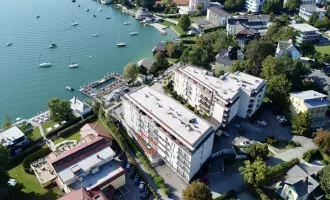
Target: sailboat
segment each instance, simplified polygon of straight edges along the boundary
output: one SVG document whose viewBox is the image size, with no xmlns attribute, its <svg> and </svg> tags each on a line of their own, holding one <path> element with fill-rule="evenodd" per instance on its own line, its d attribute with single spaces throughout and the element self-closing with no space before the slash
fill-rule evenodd
<svg viewBox="0 0 330 200">
<path fill-rule="evenodd" d="M 72 26 L 76 26 L 80 23 L 77 22 L 74 22 L 70 25 Z"/>
<path fill-rule="evenodd" d="M 48 48 L 56 48 L 57 46 L 54 42 L 53 44 L 49 35 L 50 42 L 50 46 L 49 44 Z"/>
<path fill-rule="evenodd" d="M 117 46 L 120 47 L 125 47 L 126 45 L 126 43 L 122 42 L 118 42 L 119 41 L 119 37 L 118 35 L 117 41 Z"/>
<path fill-rule="evenodd" d="M 69 66 L 67 67 L 72 68 L 76 68 L 80 66 L 78 65 L 80 64 L 71 62 L 71 56 L 70 54 L 70 59 Z"/>
<path fill-rule="evenodd" d="M 131 37 L 132 36 L 139 34 L 138 33 L 138 32 L 133 31 L 132 33 L 132 29 L 130 32 Z"/>
<path fill-rule="evenodd" d="M 40 51 L 39 62 L 39 67 L 50 67 L 51 65 L 51 63 L 48 63 L 44 62 L 46 63 L 41 63 L 41 53 Z"/>
</svg>

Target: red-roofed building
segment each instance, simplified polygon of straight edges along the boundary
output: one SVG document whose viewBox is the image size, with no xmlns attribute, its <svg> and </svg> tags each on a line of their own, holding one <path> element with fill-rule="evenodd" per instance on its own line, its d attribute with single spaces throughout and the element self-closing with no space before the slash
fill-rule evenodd
<svg viewBox="0 0 330 200">
<path fill-rule="evenodd" d="M 113 191 L 110 195 L 110 197 L 107 197 L 102 191 L 98 190 L 87 191 L 83 188 L 80 188 L 80 189 L 73 191 L 57 199 L 58 200 L 112 200 L 113 195 Z M 114 190 L 113 187 L 109 187 L 111 193 L 111 190 Z"/>
<path fill-rule="evenodd" d="M 81 138 L 84 139 L 89 136 L 92 135 L 94 135 L 96 138 L 97 136 L 100 137 L 105 138 L 107 142 L 108 142 L 110 146 L 112 145 L 112 141 L 113 139 L 107 131 L 105 130 L 99 125 L 95 123 L 89 123 L 85 125 L 80 129 Z"/>
</svg>

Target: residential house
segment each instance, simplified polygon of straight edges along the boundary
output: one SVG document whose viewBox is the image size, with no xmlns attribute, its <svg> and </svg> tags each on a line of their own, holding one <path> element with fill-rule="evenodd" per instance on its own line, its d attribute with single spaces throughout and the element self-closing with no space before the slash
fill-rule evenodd
<svg viewBox="0 0 330 200">
<path fill-rule="evenodd" d="M 152 53 L 155 54 L 158 52 L 166 53 L 166 43 L 163 41 L 159 42 L 157 45 L 156 44 L 152 50 Z"/>
<path fill-rule="evenodd" d="M 252 24 L 248 24 L 250 27 L 251 28 L 257 28 L 255 27 L 251 27 L 253 24 L 254 23 L 259 23 L 263 26 L 266 26 L 270 21 L 270 15 L 267 15 L 262 14 L 258 15 L 243 15 L 233 16 L 233 18 L 238 19 L 246 19 L 249 21 L 247 22 Z"/>
<path fill-rule="evenodd" d="M 21 147 L 29 143 L 29 141 L 25 135 L 17 126 L 14 126 L 0 133 L 0 143 L 2 146 L 7 148 L 11 150 L 12 152 L 12 154 L 16 154 L 20 152 L 21 152 Z"/>
<path fill-rule="evenodd" d="M 109 187 L 108 197 L 107 198 L 106 194 L 101 191 L 97 190 L 93 191 L 88 191 L 84 188 L 83 187 L 79 189 L 66 194 L 63 196 L 57 199 L 58 200 L 109 200 L 113 199 L 114 191 L 115 190 L 111 187 Z"/>
<path fill-rule="evenodd" d="M 174 82 L 174 90 L 188 102 L 192 106 L 196 108 L 201 112 L 204 113 L 213 118 L 220 123 L 222 127 L 226 127 L 236 115 L 242 118 L 250 118 L 259 108 L 262 104 L 266 89 L 266 80 L 241 72 L 227 73 L 218 78 L 212 75 L 214 74 L 203 69 L 188 65 L 186 66 L 179 66 L 174 70 L 175 74 L 173 78 Z"/>
<path fill-rule="evenodd" d="M 135 18 L 138 20 L 144 20 L 145 18 L 150 16 L 150 15 L 147 8 L 143 8 L 142 7 L 138 8 L 138 9 L 135 14 Z"/>
<path fill-rule="evenodd" d="M 323 35 L 318 31 L 320 30 L 308 24 L 303 23 L 301 24 L 294 24 L 288 25 L 294 28 L 295 30 L 299 31 L 300 35 L 296 38 L 298 43 L 306 42 L 307 41 L 311 41 L 315 42 L 319 40 L 321 35 Z"/>
<path fill-rule="evenodd" d="M 186 182 L 190 182 L 194 176 L 205 162 L 210 156 L 212 151 L 214 136 L 214 131 L 213 126 L 178 102 L 168 96 L 158 92 L 147 86 L 145 86 L 127 94 L 122 97 L 123 103 L 123 110 L 124 116 L 122 122 L 123 126 L 127 129 L 128 134 L 135 139 L 146 155 L 151 162 L 155 163 L 162 160 Z"/>
<path fill-rule="evenodd" d="M 317 14 L 318 14 L 319 19 L 323 19 L 324 18 L 326 13 L 326 9 L 324 8 L 320 8 L 318 7 L 314 4 L 304 4 L 300 6 L 299 12 L 299 16 L 304 19 L 304 20 L 309 21 L 311 15 L 315 12 Z"/>
<path fill-rule="evenodd" d="M 141 60 L 137 63 L 139 65 L 137 66 L 142 66 L 146 68 L 149 73 L 150 68 L 155 64 L 155 62 L 147 58 L 145 58 Z"/>
<path fill-rule="evenodd" d="M 109 146 L 112 146 L 112 143 L 113 139 L 107 131 L 98 124 L 94 123 L 86 123 L 80 130 L 80 134 L 82 139 L 83 139 L 90 135 L 94 135 L 96 137 L 101 137 L 105 139 L 108 142 Z"/>
<path fill-rule="evenodd" d="M 231 14 L 227 12 L 222 9 L 221 9 L 214 7 L 209 7 L 207 10 L 207 14 L 206 19 L 217 26 L 224 27 L 222 26 L 226 26 L 227 20 L 228 19 L 232 17 L 232 15 Z"/>
<path fill-rule="evenodd" d="M 265 0 L 247 0 L 245 3 L 245 8 L 248 12 L 257 13 L 261 11 L 262 9 L 263 3 L 264 5 Z"/>
<path fill-rule="evenodd" d="M 237 60 L 243 60 L 244 58 L 244 54 L 240 48 L 238 47 L 230 47 L 226 50 L 221 50 L 218 55 L 217 53 L 215 64 L 216 63 L 217 68 L 226 72 L 228 72 L 230 68 L 231 65 Z"/>
<path fill-rule="evenodd" d="M 73 112 L 76 116 L 85 117 L 92 113 L 92 108 L 87 104 L 85 103 L 77 97 L 75 95 L 70 101 L 70 105 Z"/>
<path fill-rule="evenodd" d="M 318 127 L 326 125 L 327 119 L 325 118 L 325 114 L 328 108 L 329 104 L 327 100 L 327 95 L 311 90 L 307 90 L 309 91 L 296 92 L 290 93 L 290 105 L 289 109 L 294 116 L 300 112 L 308 112 L 311 114 L 312 118 L 312 123 L 311 127 Z"/>
<path fill-rule="evenodd" d="M 285 54 L 289 54 L 293 60 L 295 60 L 300 59 L 300 58 L 302 55 L 298 49 L 298 47 L 293 43 L 291 39 L 287 41 L 279 41 L 277 47 L 275 57 L 279 57 Z"/>
<path fill-rule="evenodd" d="M 204 11 L 208 8 L 210 4 L 210 0 L 189 0 L 189 8 L 190 12 L 194 12 L 198 10 L 198 6 L 201 2 L 202 3 L 204 7 L 203 7 L 202 11 Z"/>
<path fill-rule="evenodd" d="M 315 178 L 315 173 L 313 174 L 309 174 L 305 171 L 304 171 L 300 166 L 296 165 L 288 171 L 284 179 L 280 182 L 278 187 L 279 187 L 278 191 L 277 191 L 283 199 L 290 200 L 307 200 L 310 196 L 314 196 L 314 193 L 319 186 L 319 184 Z"/>
</svg>

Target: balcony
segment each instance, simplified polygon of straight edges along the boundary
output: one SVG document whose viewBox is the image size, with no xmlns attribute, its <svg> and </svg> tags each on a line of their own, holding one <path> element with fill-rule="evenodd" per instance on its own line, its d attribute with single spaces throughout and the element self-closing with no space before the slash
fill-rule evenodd
<svg viewBox="0 0 330 200">
<path fill-rule="evenodd" d="M 200 94 L 199 97 L 203 100 L 207 102 L 211 102 L 211 99 L 204 95 L 205 94 Z"/>
<path fill-rule="evenodd" d="M 190 163 L 190 160 L 188 156 L 182 152 L 180 151 L 182 150 L 178 150 L 177 152 L 179 156 L 185 160 Z"/>
<path fill-rule="evenodd" d="M 181 162 L 177 161 L 176 164 L 185 172 L 189 174 L 189 169 L 182 164 Z"/>
<path fill-rule="evenodd" d="M 251 98 L 249 102 L 250 103 L 252 103 L 256 100 L 253 98 Z"/>
<path fill-rule="evenodd" d="M 178 160 L 187 167 L 190 168 L 190 166 L 189 162 L 184 159 L 180 156 L 178 154 L 177 159 Z"/>
<path fill-rule="evenodd" d="M 252 111 L 252 109 L 248 109 L 247 112 L 248 113 L 250 114 Z"/>
<path fill-rule="evenodd" d="M 208 108 L 210 108 L 211 104 L 210 103 L 205 101 L 201 99 L 200 101 L 199 99 L 199 103 L 203 105 Z"/>
<path fill-rule="evenodd" d="M 249 108 L 253 108 L 253 104 L 249 104 L 248 107 Z"/>
<path fill-rule="evenodd" d="M 209 113 L 210 111 L 211 110 L 202 104 L 199 104 L 199 108 L 203 110 L 204 112 Z"/>
</svg>

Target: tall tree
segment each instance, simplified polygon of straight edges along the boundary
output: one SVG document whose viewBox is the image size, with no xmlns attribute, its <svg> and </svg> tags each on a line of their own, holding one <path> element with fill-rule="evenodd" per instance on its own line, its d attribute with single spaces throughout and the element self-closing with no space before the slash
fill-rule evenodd
<svg viewBox="0 0 330 200">
<path fill-rule="evenodd" d="M 287 104 L 287 98 L 291 88 L 291 84 L 284 75 L 277 75 L 272 77 L 267 81 L 267 85 L 266 92 L 267 96 L 271 99 L 274 104 L 281 107 Z"/>
<path fill-rule="evenodd" d="M 245 163 L 245 167 L 240 167 L 239 169 L 240 173 L 244 176 L 244 181 L 256 187 L 260 186 L 266 179 L 267 172 L 268 168 L 266 165 L 266 163 L 259 158 L 258 158 L 253 162 L 251 164 L 251 161 L 247 160 L 243 163 Z"/>
<path fill-rule="evenodd" d="M 300 44 L 300 49 L 304 57 L 305 56 L 312 57 L 314 55 L 315 51 L 315 47 L 312 41 L 307 41 Z"/>
<path fill-rule="evenodd" d="M 180 57 L 180 62 L 181 64 L 185 64 L 189 62 L 189 55 L 190 49 L 188 48 L 186 48 L 183 52 L 181 56 Z"/>
<path fill-rule="evenodd" d="M 172 42 L 168 42 L 167 45 L 166 49 L 167 53 L 170 58 L 179 58 L 181 54 L 181 52 L 179 46 L 180 45 L 175 44 Z"/>
<path fill-rule="evenodd" d="M 12 188 L 9 187 L 7 183 L 7 182 L 9 179 L 9 178 L 6 171 L 9 163 L 10 161 L 10 154 L 9 150 L 1 145 L 0 146 L 0 161 L 1 159 L 0 168 L 0 199 L 3 200 L 11 200 L 13 199 L 11 193 Z"/>
<path fill-rule="evenodd" d="M 194 181 L 189 185 L 186 188 L 183 192 L 182 195 L 182 199 L 185 200 L 212 200 L 212 194 L 209 188 L 203 183 Z"/>
<path fill-rule="evenodd" d="M 308 20 L 309 24 L 314 25 L 317 20 L 319 19 L 319 15 L 315 12 L 314 11 L 310 17 L 309 18 L 309 22 Z"/>
<path fill-rule="evenodd" d="M 267 14 L 272 13 L 277 13 L 281 12 L 282 8 L 282 2 L 279 0 L 266 0 L 262 8 L 263 13 Z"/>
<path fill-rule="evenodd" d="M 255 143 L 253 144 L 248 147 L 246 152 L 247 152 L 249 156 L 253 158 L 254 160 L 258 158 L 263 159 L 265 159 L 268 155 L 269 153 L 268 146 L 263 144 Z"/>
<path fill-rule="evenodd" d="M 129 63 L 125 66 L 124 71 L 124 76 L 127 80 L 132 81 L 134 82 L 136 79 L 139 72 L 138 66 L 134 63 L 130 62 L 132 63 Z"/>
<path fill-rule="evenodd" d="M 248 72 L 250 67 L 249 63 L 247 62 L 249 61 L 243 60 L 238 60 L 236 61 L 231 65 L 230 70 L 232 72 L 238 72 L 236 71 L 244 72 Z"/>
<path fill-rule="evenodd" d="M 161 70 L 165 69 L 169 67 L 169 63 L 164 54 L 165 53 L 159 52 L 157 52 L 154 57 L 155 57 L 155 63 L 156 61 L 155 66 L 160 70 Z"/>
<path fill-rule="evenodd" d="M 141 2 L 141 7 L 142 7 L 150 9 L 152 8 L 155 2 L 155 0 L 143 0 L 139 1 Z"/>
<path fill-rule="evenodd" d="M 293 115 L 292 122 L 292 133 L 299 135 L 303 135 L 307 134 L 310 130 L 310 127 L 312 122 L 312 118 L 311 113 L 307 112 L 299 112 L 299 113 L 294 116 Z"/>
<path fill-rule="evenodd" d="M 47 104 L 50 114 L 50 119 L 56 122 L 67 121 L 69 121 L 74 118 L 71 107 L 70 102 L 66 100 L 60 100 L 57 98 L 53 98 L 55 99 L 50 100 L 50 102 L 47 102 Z"/>
<path fill-rule="evenodd" d="M 231 36 L 228 36 L 225 30 L 219 30 L 213 33 L 212 32 L 212 36 L 215 40 L 213 44 L 214 51 L 217 53 L 221 50 L 226 49 L 230 46 L 232 42 L 232 38 L 229 37 Z"/>
<path fill-rule="evenodd" d="M 321 189 L 324 191 L 326 195 L 326 199 L 330 199 L 330 186 L 329 182 L 330 178 L 330 165 L 326 165 L 321 171 L 319 175 Z"/>
<path fill-rule="evenodd" d="M 180 28 L 181 28 L 185 31 L 189 30 L 190 24 L 191 26 L 191 22 L 189 16 L 190 15 L 182 15 L 179 19 L 179 20 L 178 24 Z"/>
<path fill-rule="evenodd" d="M 204 4 L 201 2 L 199 2 L 197 6 L 197 8 L 201 13 L 204 7 Z"/>
<path fill-rule="evenodd" d="M 314 133 L 315 135 L 313 141 L 319 148 L 319 149 L 324 151 L 325 153 L 330 154 L 330 131 L 328 130 L 320 129 L 316 129 L 318 130 Z"/>
<path fill-rule="evenodd" d="M 9 116 L 5 116 L 5 121 L 2 126 L 2 129 L 5 130 L 10 128 L 12 124 L 11 122 L 11 118 Z"/>
<path fill-rule="evenodd" d="M 290 10 L 294 10 L 298 8 L 299 8 L 300 4 L 300 0 L 287 0 L 285 4 L 284 3 L 284 8 Z"/>
</svg>

